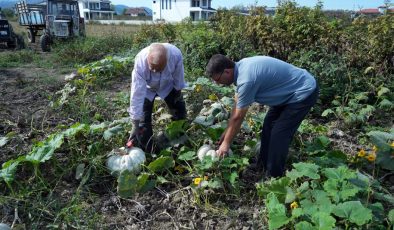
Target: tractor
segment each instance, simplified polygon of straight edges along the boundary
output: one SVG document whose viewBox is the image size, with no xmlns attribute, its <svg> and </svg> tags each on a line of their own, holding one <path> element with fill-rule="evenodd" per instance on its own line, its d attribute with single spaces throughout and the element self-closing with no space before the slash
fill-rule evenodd
<svg viewBox="0 0 394 230">
<path fill-rule="evenodd" d="M 22 36 L 19 35 L 14 32 L 12 26 L 6 18 L 0 14 L 0 44 L 5 44 L 8 48 L 13 49 L 21 49 L 25 47 L 24 42 Z"/>
<path fill-rule="evenodd" d="M 36 43 L 36 37 L 39 36 L 39 41 L 42 51 L 46 52 L 50 52 L 50 46 L 54 41 L 72 38 L 81 36 L 85 36 L 85 32 L 84 19 L 80 17 L 80 14 L 77 0 L 47 0 L 42 4 L 28 4 L 24 1 L 17 3 L 15 8 L 18 15 L 18 21 L 21 26 L 26 26 L 27 28 L 28 41 L 31 43 Z"/>
</svg>

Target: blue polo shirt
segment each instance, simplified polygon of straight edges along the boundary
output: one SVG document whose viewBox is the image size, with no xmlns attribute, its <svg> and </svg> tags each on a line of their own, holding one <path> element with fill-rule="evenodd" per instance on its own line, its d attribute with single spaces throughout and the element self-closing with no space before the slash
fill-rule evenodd
<svg viewBox="0 0 394 230">
<path fill-rule="evenodd" d="M 244 108 L 255 102 L 270 106 L 276 106 L 299 102 L 307 98 L 316 88 L 316 80 L 310 73 L 305 70 L 292 65 L 281 60 L 266 56 L 257 56 L 253 57 L 245 58 L 235 63 L 234 72 L 234 83 L 237 87 L 236 90 L 238 97 L 237 108 Z"/>
</svg>

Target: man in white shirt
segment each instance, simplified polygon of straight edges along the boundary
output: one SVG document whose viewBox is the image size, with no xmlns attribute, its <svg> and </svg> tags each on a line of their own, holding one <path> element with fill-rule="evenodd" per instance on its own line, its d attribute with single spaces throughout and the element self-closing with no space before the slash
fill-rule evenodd
<svg viewBox="0 0 394 230">
<path fill-rule="evenodd" d="M 147 152 L 152 152 L 152 142 L 151 138 L 153 134 L 152 127 L 152 113 L 155 96 L 164 99 L 170 111 L 173 120 L 180 120 L 186 118 L 186 109 L 181 90 L 187 86 L 184 77 L 184 70 L 182 52 L 175 46 L 168 43 L 154 43 L 149 46 L 141 50 L 136 56 L 134 66 L 132 73 L 130 104 L 128 111 L 132 120 L 133 126 L 131 133 L 131 138 L 135 144 L 139 145 Z"/>
</svg>

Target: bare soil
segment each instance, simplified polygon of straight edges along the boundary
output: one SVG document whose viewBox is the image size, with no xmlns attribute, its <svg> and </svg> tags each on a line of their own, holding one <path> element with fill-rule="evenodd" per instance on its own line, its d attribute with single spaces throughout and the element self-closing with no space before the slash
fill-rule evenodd
<svg viewBox="0 0 394 230">
<path fill-rule="evenodd" d="M 37 68 L 29 66 L 24 67 L 12 68 L 0 68 L 0 137 L 13 132 L 17 138 L 12 138 L 12 142 L 0 149 L 0 162 L 3 162 L 11 157 L 16 153 L 22 153 L 27 150 L 32 141 L 40 138 L 44 134 L 46 129 L 57 125 L 57 121 L 56 114 L 50 114 L 49 99 L 52 94 L 63 86 L 63 76 L 54 69 Z"/>
</svg>

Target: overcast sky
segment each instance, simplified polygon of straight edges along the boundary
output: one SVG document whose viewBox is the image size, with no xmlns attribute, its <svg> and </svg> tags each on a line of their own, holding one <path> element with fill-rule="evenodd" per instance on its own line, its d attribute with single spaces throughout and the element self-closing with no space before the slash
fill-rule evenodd
<svg viewBox="0 0 394 230">
<path fill-rule="evenodd" d="M 327 9 L 335 9 L 354 10 L 358 10 L 362 8 L 376 8 L 384 4 L 384 0 L 323 0 L 324 8 Z M 277 0 L 212 0 L 212 7 L 214 8 L 225 7 L 230 8 L 237 5 L 245 5 L 243 6 L 254 5 L 257 1 L 257 5 L 261 6 L 265 6 L 272 7 L 276 6 Z M 152 0 L 111 0 L 112 4 L 121 4 L 133 7 L 145 6 L 146 7 L 152 8 Z M 316 5 L 317 0 L 295 0 L 299 5 L 304 6 L 312 7 Z"/>
</svg>

